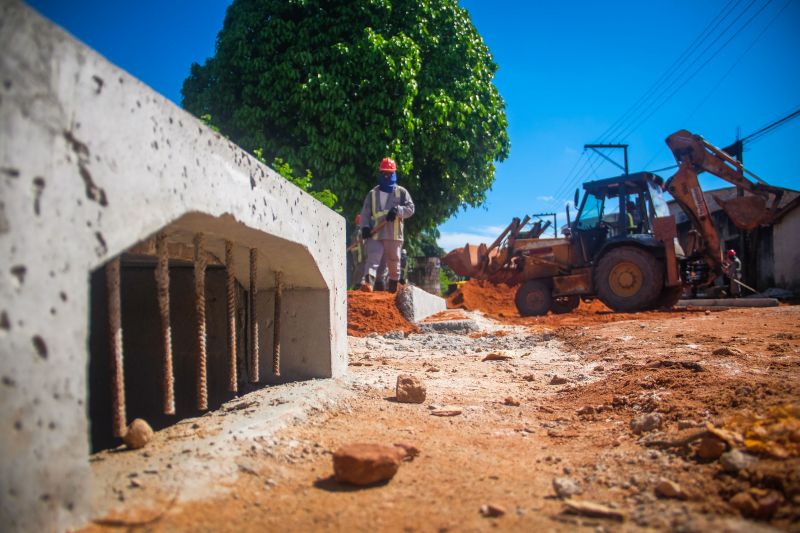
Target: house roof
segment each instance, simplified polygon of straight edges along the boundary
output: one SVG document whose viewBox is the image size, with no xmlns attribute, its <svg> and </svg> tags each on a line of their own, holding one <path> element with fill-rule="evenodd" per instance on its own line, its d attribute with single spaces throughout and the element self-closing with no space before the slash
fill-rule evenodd
<svg viewBox="0 0 800 533">
<path fill-rule="evenodd" d="M 736 187 L 726 187 L 709 191 L 704 191 L 704 197 L 710 213 L 714 213 L 722 209 L 714 197 L 718 197 L 724 202 L 734 199 L 737 195 L 737 191 Z M 779 220 L 782 216 L 800 205 L 800 191 L 788 189 L 784 189 L 785 192 L 778 205 L 778 210 L 784 210 L 776 220 Z M 671 213 L 675 216 L 677 225 L 685 222 L 689 219 L 674 199 L 667 202 Z"/>
</svg>

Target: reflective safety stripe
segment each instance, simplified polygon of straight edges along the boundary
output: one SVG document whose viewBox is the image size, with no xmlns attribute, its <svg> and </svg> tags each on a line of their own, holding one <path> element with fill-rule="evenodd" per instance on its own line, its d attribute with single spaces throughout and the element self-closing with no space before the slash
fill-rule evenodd
<svg viewBox="0 0 800 533">
<path fill-rule="evenodd" d="M 378 193 L 378 189 L 373 189 L 371 192 L 371 196 L 372 218 L 373 226 L 377 224 L 377 219 L 385 217 L 389 210 L 378 210 L 378 202 L 377 197 Z M 400 232 L 400 228 L 401 220 L 398 216 L 394 221 L 392 226 L 393 228 L 393 239 L 398 240 Z M 401 200 L 401 193 L 399 187 L 397 187 L 394 192 L 397 199 Z"/>
</svg>

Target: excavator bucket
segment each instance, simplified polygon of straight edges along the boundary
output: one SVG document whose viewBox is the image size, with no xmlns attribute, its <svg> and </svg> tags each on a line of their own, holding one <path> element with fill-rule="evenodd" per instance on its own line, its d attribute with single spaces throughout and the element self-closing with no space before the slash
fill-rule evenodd
<svg viewBox="0 0 800 533">
<path fill-rule="evenodd" d="M 713 197 L 722 208 L 737 228 L 744 230 L 751 230 L 769 222 L 772 217 L 772 213 L 766 206 L 766 201 L 762 196 L 750 195 L 744 196 L 725 201 L 714 195 Z"/>
<path fill-rule="evenodd" d="M 487 263 L 487 246 L 484 244 L 477 245 L 467 244 L 462 248 L 458 248 L 448 253 L 442 260 L 444 264 L 448 266 L 458 275 L 473 278 L 482 278 L 485 274 L 485 266 Z"/>
</svg>

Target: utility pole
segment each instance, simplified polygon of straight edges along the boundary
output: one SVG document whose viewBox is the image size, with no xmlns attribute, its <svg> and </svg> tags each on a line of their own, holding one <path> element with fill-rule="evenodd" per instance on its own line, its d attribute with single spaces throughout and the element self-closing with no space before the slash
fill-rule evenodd
<svg viewBox="0 0 800 533">
<path fill-rule="evenodd" d="M 628 166 L 628 144 L 585 144 L 583 149 L 591 149 L 599 155 L 611 163 L 624 171 L 625 175 L 629 175 Z M 624 153 L 624 167 L 620 165 L 598 150 L 598 149 L 623 149 Z"/>
<path fill-rule="evenodd" d="M 557 218 L 557 213 L 539 213 L 531 215 L 532 218 L 536 218 L 540 220 L 544 217 L 551 217 L 552 215 L 553 221 L 553 225 L 554 235 L 557 239 L 558 235 Z"/>
<path fill-rule="evenodd" d="M 744 267 L 744 279 L 750 284 L 755 286 L 757 277 L 757 249 L 753 249 L 757 239 L 754 233 L 746 230 L 739 229 L 738 244 L 738 248 L 737 252 Z M 722 150 L 733 157 L 743 165 L 743 147 L 744 143 L 740 133 L 740 127 L 736 126 L 736 141 Z M 737 197 L 744 197 L 744 190 L 740 187 L 736 187 Z"/>
</svg>

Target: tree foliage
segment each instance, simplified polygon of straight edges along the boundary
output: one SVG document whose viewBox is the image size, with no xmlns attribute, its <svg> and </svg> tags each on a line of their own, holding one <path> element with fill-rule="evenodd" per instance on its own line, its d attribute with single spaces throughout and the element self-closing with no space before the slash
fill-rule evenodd
<svg viewBox="0 0 800 533">
<path fill-rule="evenodd" d="M 197 116 L 211 115 L 221 131 L 248 151 L 262 150 L 265 160 L 280 159 L 295 168 L 308 169 L 315 175 L 314 186 L 333 190 L 350 221 L 359 210 L 365 194 L 376 182 L 378 161 L 388 155 L 398 160 L 400 183 L 410 190 L 418 211 L 406 224 L 409 235 L 429 233 L 461 207 L 481 205 L 494 180 L 495 162 L 506 158 L 509 150 L 505 105 L 492 81 L 497 67 L 466 12 L 453 0 L 353 0 L 348 2 L 319 0 L 235 0 L 227 11 L 223 28 L 217 38 L 216 54 L 202 65 L 194 64 L 182 90 L 184 107 Z"/>
</svg>

